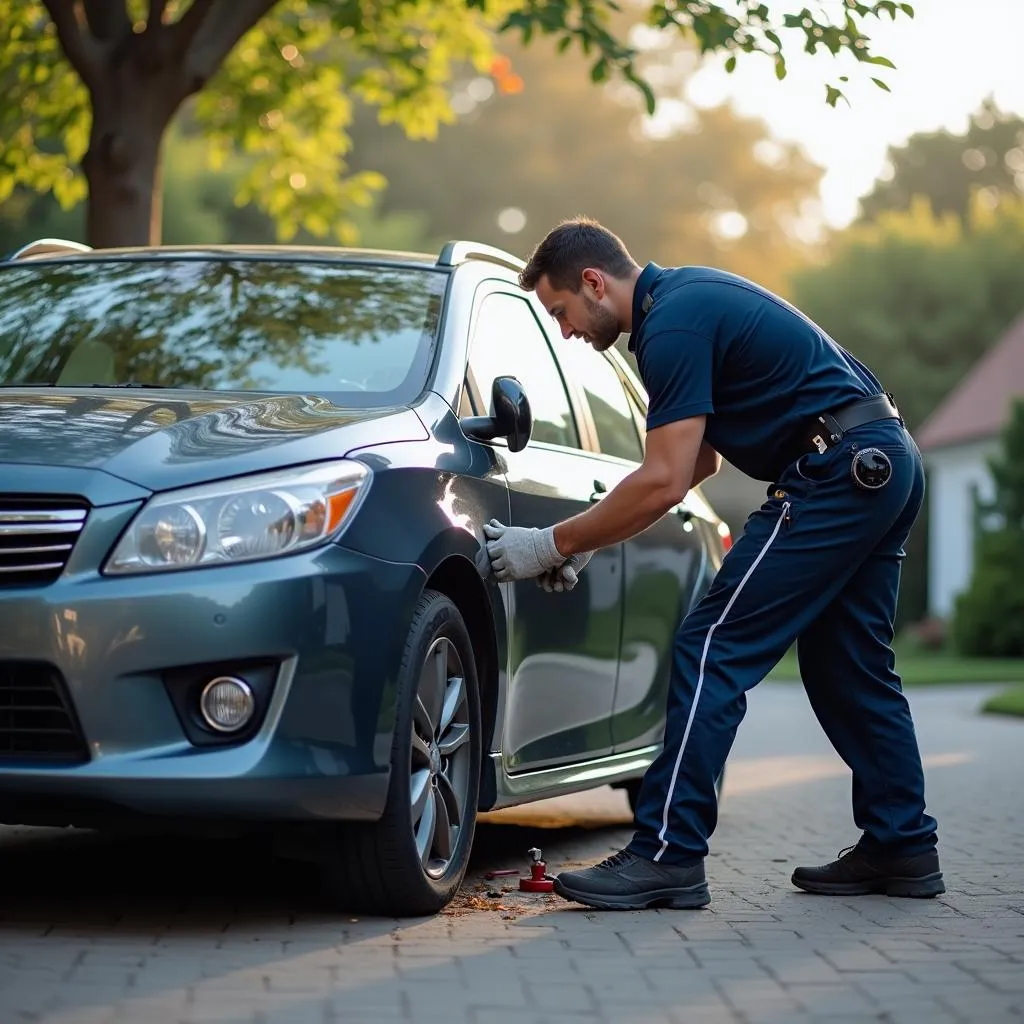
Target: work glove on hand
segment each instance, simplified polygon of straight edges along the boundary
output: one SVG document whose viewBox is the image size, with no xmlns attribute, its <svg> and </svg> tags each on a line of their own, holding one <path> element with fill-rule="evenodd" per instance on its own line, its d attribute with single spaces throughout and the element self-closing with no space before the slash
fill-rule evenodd
<svg viewBox="0 0 1024 1024">
<path fill-rule="evenodd" d="M 567 592 L 572 590 L 578 581 L 579 574 L 593 556 L 594 552 L 580 552 L 573 555 L 563 565 L 548 570 L 536 578 L 537 585 L 548 592 Z"/>
<path fill-rule="evenodd" d="M 533 578 L 566 562 L 566 557 L 560 554 L 555 545 L 552 527 L 542 529 L 523 527 L 505 526 L 497 520 L 492 520 L 483 526 L 484 533 L 489 538 L 486 546 L 492 569 L 497 580 L 503 582 Z"/>
</svg>

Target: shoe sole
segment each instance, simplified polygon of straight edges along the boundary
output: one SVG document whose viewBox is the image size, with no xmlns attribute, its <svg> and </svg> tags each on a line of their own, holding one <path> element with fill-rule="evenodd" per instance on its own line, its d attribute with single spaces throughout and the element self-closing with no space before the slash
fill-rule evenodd
<svg viewBox="0 0 1024 1024">
<path fill-rule="evenodd" d="M 598 896 L 572 889 L 556 878 L 553 885 L 553 891 L 566 900 L 577 902 L 597 909 L 608 910 L 641 910 L 653 907 L 672 909 L 695 909 L 704 907 L 710 903 L 711 897 L 707 881 L 688 887 L 676 887 L 625 896 L 615 896 L 604 894 Z"/>
<path fill-rule="evenodd" d="M 914 898 L 932 898 L 946 891 L 941 871 L 927 875 L 912 877 L 889 876 L 863 882 L 831 883 L 800 879 L 794 875 L 791 880 L 795 886 L 809 893 L 824 895 L 883 895 L 891 897 Z"/>
</svg>

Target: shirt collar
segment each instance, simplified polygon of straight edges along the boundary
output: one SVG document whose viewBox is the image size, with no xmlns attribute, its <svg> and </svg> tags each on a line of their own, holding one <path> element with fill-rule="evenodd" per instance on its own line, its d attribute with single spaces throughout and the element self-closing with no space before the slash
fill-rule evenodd
<svg viewBox="0 0 1024 1024">
<path fill-rule="evenodd" d="M 651 291 L 656 280 L 661 273 L 663 268 L 653 261 L 646 264 L 635 284 L 632 303 L 632 326 L 628 344 L 629 351 L 635 351 L 636 341 L 645 318 L 653 303 Z"/>
</svg>

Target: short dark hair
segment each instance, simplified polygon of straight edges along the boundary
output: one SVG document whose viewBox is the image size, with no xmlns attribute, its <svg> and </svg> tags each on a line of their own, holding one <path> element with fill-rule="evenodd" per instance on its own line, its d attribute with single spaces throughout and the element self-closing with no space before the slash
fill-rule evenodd
<svg viewBox="0 0 1024 1024">
<path fill-rule="evenodd" d="M 595 267 L 619 279 L 625 279 L 637 265 L 618 236 L 591 218 L 580 216 L 562 222 L 549 232 L 537 246 L 519 276 L 519 283 L 524 290 L 533 291 L 542 276 L 546 275 L 555 290 L 579 293 L 583 269 Z"/>
</svg>

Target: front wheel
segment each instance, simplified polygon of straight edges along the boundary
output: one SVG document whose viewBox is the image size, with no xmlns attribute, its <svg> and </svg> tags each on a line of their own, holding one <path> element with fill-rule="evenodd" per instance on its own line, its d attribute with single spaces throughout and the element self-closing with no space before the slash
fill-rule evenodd
<svg viewBox="0 0 1024 1024">
<path fill-rule="evenodd" d="M 397 683 L 397 708 L 391 755 L 391 782 L 384 814 L 378 822 L 346 829 L 328 873 L 328 884 L 347 909 L 391 916 L 416 916 L 437 913 L 452 900 L 464 878 L 475 832 L 481 765 L 481 742 L 479 688 L 472 645 L 464 620 L 454 603 L 442 593 L 428 590 L 422 596 L 413 614 Z"/>
</svg>

